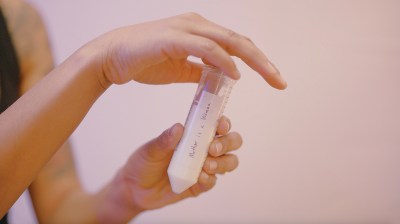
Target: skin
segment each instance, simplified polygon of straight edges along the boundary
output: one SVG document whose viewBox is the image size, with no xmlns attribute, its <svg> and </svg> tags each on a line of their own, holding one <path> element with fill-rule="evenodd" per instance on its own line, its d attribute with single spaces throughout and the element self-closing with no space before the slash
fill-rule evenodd
<svg viewBox="0 0 400 224">
<path fill-rule="evenodd" d="M 231 123 L 225 116 L 220 120 L 216 137 L 211 146 L 198 183 L 180 195 L 172 193 L 166 172 L 173 151 L 182 136 L 183 128 L 182 124 L 176 124 L 135 151 L 110 182 L 94 195 L 85 192 L 78 180 L 69 143 L 65 142 L 98 97 L 112 84 L 123 84 L 132 80 L 148 84 L 163 84 L 183 82 L 198 82 L 201 74 L 201 65 L 186 60 L 191 55 L 202 58 L 205 63 L 214 65 L 220 68 L 228 75 L 236 79 L 240 76 L 231 58 L 232 55 L 240 58 L 263 77 L 272 86 L 279 89 L 284 89 L 286 84 L 275 67 L 270 63 L 265 55 L 246 37 L 213 23 L 194 13 L 190 13 L 160 20 L 117 29 L 103 35 L 82 47 L 59 66 L 52 70 L 52 59 L 46 33 L 42 22 L 36 11 L 24 2 L 15 0 L 2 0 L 1 5 L 8 20 L 9 26 L 21 65 L 22 77 L 21 91 L 24 95 L 0 116 L 0 191 L 0 217 L 4 214 L 28 186 L 38 218 L 41 223 L 77 222 L 94 223 L 122 223 L 127 222 L 143 211 L 162 207 L 189 197 L 193 197 L 212 188 L 216 181 L 216 174 L 222 174 L 234 170 L 238 164 L 238 158 L 229 152 L 240 147 L 243 141 L 238 133 L 230 132 Z M 47 73 L 46 77 L 41 79 Z"/>
</svg>

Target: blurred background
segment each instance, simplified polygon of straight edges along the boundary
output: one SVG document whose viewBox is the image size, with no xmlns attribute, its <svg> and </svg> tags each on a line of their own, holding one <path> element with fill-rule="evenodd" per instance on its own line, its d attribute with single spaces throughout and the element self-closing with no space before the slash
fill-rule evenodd
<svg viewBox="0 0 400 224">
<path fill-rule="evenodd" d="M 269 57 L 277 66 L 290 85 L 286 91 L 273 90 L 253 71 L 235 59 L 243 76 L 234 88 L 225 113 L 232 121 L 234 130 L 240 132 L 244 139 L 244 146 L 238 151 L 240 165 L 237 171 L 219 177 L 217 185 L 213 190 L 194 199 L 190 199 L 161 209 L 145 212 L 131 222 L 133 223 L 400 223 L 400 1 L 328 1 L 208 0 L 149 0 L 145 1 L 113 0 L 28 0 L 40 11 L 47 26 L 56 62 L 60 63 L 82 45 L 99 35 L 117 27 L 163 18 L 191 11 L 196 12 L 210 20 L 250 37 Z M 77 166 L 84 186 L 90 191 L 95 192 L 108 182 L 136 148 L 151 139 L 176 122 L 184 123 L 196 88 L 196 84 L 177 84 L 161 86 L 149 86 L 131 82 L 123 86 L 113 86 L 96 103 L 72 137 Z M 10 213 L 12 223 L 37 223 L 33 214 L 28 195 L 24 194 Z"/>
</svg>

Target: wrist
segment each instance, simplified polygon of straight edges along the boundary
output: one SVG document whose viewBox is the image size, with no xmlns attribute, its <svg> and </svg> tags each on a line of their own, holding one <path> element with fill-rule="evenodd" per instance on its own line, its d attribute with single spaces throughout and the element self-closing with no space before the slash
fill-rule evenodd
<svg viewBox="0 0 400 224">
<path fill-rule="evenodd" d="M 113 83 L 109 81 L 105 73 L 103 63 L 104 59 L 105 45 L 101 39 L 102 38 L 98 38 L 83 46 L 74 53 L 70 58 L 75 63 L 83 64 L 82 66 L 86 68 L 87 72 L 91 77 L 95 79 L 98 85 L 103 92 L 109 88 Z"/>
<path fill-rule="evenodd" d="M 131 220 L 145 210 L 140 208 L 134 204 L 133 199 L 132 192 L 127 185 L 123 173 L 123 169 L 121 169 L 114 178 L 102 191 L 97 194 L 98 199 L 96 204 L 98 205 L 97 214 L 97 218 L 100 223 L 125 223 Z"/>
<path fill-rule="evenodd" d="M 123 33 L 123 28 L 119 28 L 106 33 L 90 42 L 86 47 L 88 52 L 94 52 L 95 56 L 92 58 L 96 58 L 96 66 L 99 72 L 97 73 L 99 81 L 105 89 L 106 88 L 113 84 L 124 84 L 130 81 L 128 67 L 129 64 L 127 47 L 124 43 Z"/>
</svg>

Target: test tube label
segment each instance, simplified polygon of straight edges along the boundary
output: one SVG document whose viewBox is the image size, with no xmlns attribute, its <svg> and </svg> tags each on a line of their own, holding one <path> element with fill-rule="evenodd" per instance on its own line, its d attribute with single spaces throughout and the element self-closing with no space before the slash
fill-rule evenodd
<svg viewBox="0 0 400 224">
<path fill-rule="evenodd" d="M 209 146 L 214 137 L 218 120 L 221 115 L 223 109 L 224 97 L 215 95 L 206 91 L 203 91 L 197 104 L 193 104 L 189 114 L 189 116 L 185 124 L 185 130 L 181 140 L 177 147 L 170 164 L 168 171 L 170 177 L 170 181 L 172 182 L 171 178 L 175 177 L 181 179 L 189 179 L 188 182 L 181 182 L 186 184 L 190 182 L 192 184 L 196 183 L 207 155 Z M 188 189 L 191 186 L 187 186 Z"/>
</svg>

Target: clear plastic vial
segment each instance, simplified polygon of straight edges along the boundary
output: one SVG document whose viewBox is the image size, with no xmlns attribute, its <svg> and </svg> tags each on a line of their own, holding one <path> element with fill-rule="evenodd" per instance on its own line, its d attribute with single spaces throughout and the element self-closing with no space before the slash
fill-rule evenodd
<svg viewBox="0 0 400 224">
<path fill-rule="evenodd" d="M 218 121 L 222 114 L 228 100 L 232 87 L 236 81 L 224 75 L 222 71 L 214 67 L 208 66 L 204 66 L 201 79 L 196 92 L 189 114 L 186 120 L 184 133 L 174 153 L 168 168 L 168 174 L 173 192 L 179 194 L 189 188 L 197 182 L 205 160 L 207 156 L 209 147 L 215 135 Z"/>
</svg>

